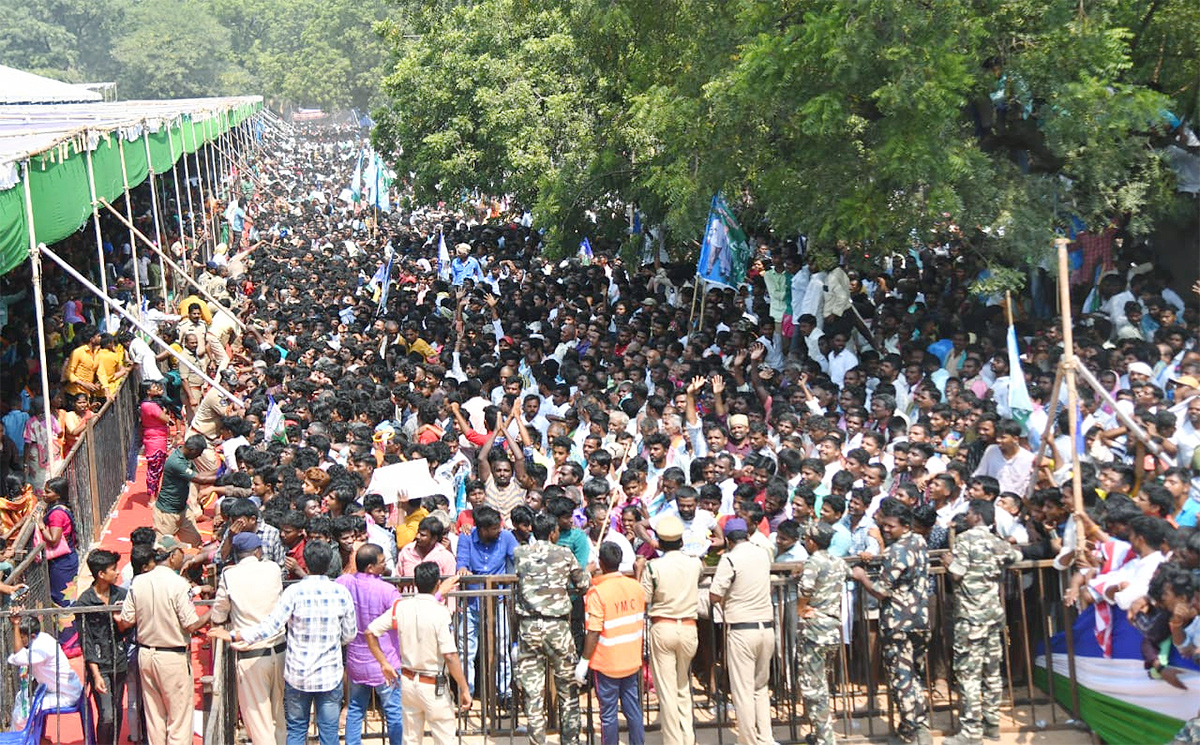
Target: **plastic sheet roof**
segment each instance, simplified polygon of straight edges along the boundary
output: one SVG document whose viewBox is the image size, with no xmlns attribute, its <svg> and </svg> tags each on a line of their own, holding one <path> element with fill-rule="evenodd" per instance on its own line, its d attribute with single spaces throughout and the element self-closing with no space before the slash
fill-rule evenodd
<svg viewBox="0 0 1200 745">
<path fill-rule="evenodd" d="M 203 119 L 246 104 L 261 104 L 262 96 L 166 100 L 162 101 L 132 101 L 37 105 L 0 105 L 0 173 L 13 164 L 70 142 L 89 133 L 121 131 L 128 137 L 135 138 L 143 127 L 156 132 L 164 125 L 186 115 L 194 119 Z"/>
<path fill-rule="evenodd" d="M 0 65 L 0 104 L 31 104 L 103 101 L 102 95 L 88 89 L 6 66 Z"/>
</svg>

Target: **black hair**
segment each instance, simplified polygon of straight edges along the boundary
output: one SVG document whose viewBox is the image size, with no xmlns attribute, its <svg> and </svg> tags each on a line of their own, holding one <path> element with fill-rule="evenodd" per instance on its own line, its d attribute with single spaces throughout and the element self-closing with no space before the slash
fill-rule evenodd
<svg viewBox="0 0 1200 745">
<path fill-rule="evenodd" d="M 419 564 L 414 568 L 414 581 L 418 592 L 428 594 L 434 591 L 440 581 L 440 569 L 436 562 L 427 561 Z"/>
<path fill-rule="evenodd" d="M 327 574 L 334 560 L 333 547 L 321 541 L 310 541 L 305 544 L 303 555 L 305 565 L 310 575 L 322 575 Z"/>
<path fill-rule="evenodd" d="M 115 565 L 119 562 L 120 558 L 119 554 L 115 552 L 100 548 L 96 548 L 87 555 L 86 564 L 89 571 L 94 578 L 102 572 Z"/>
<path fill-rule="evenodd" d="M 909 506 L 896 499 L 885 499 L 881 505 L 878 512 L 882 518 L 892 518 L 897 519 L 902 526 L 912 527 L 914 517 L 913 512 Z"/>
<path fill-rule="evenodd" d="M 622 559 L 622 548 L 613 542 L 603 542 L 598 549 L 598 556 L 601 569 L 605 572 L 613 572 L 619 569 Z"/>
<path fill-rule="evenodd" d="M 551 535 L 558 527 L 558 518 L 554 515 L 543 512 L 535 515 L 533 519 L 532 530 L 534 537 L 542 541 L 548 540 Z"/>
</svg>

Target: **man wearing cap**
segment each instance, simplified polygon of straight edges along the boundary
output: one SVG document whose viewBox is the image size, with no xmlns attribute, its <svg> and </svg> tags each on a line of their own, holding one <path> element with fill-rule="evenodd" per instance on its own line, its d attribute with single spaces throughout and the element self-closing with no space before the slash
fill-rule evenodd
<svg viewBox="0 0 1200 745">
<path fill-rule="evenodd" d="M 519 625 L 515 678 L 524 695 L 530 743 L 544 745 L 546 738 L 545 706 L 544 693 L 547 664 L 551 667 L 557 685 L 561 724 L 560 739 L 564 745 L 577 744 L 580 726 L 577 685 L 571 674 L 578 659 L 570 622 L 573 595 L 577 596 L 589 588 L 589 578 L 568 548 L 557 544 L 561 521 L 551 514 L 539 513 L 533 520 L 534 543 L 518 546 L 513 553 L 514 571 L 517 577 L 514 606 Z"/>
<path fill-rule="evenodd" d="M 721 558 L 709 589 L 711 604 L 721 606 L 726 632 L 726 655 L 732 700 L 737 719 L 738 741 L 741 745 L 773 745 L 768 685 L 771 660 L 774 654 L 773 606 L 771 601 L 770 558 L 766 551 L 748 541 L 747 523 L 739 516 L 727 521 L 724 527 L 727 550 Z"/>
<path fill-rule="evenodd" d="M 134 579 L 122 606 L 118 621 L 119 627 L 126 628 L 136 625 L 138 629 L 138 664 L 147 736 L 150 745 L 191 745 L 194 712 L 193 681 L 190 665 L 190 634 L 208 622 L 208 613 L 198 617 L 189 595 L 190 584 L 177 573 L 184 563 L 184 552 L 192 547 L 169 536 L 160 536 L 155 544 L 155 567 Z"/>
<path fill-rule="evenodd" d="M 465 280 L 469 279 L 477 283 L 485 280 L 481 265 L 477 259 L 470 255 L 471 251 L 470 244 L 460 243 L 455 246 L 456 255 L 451 262 L 451 282 L 454 287 L 461 287 Z"/>
<path fill-rule="evenodd" d="M 1177 415 L 1179 423 L 1172 438 L 1177 448 L 1176 459 L 1176 464 L 1189 469 L 1192 465 L 1194 452 L 1200 445 L 1200 397 L 1193 395 L 1187 401 L 1183 411 Z M 1196 381 L 1189 376 L 1182 379 L 1188 383 Z M 1175 406 L 1171 413 L 1175 413 Z"/>
<path fill-rule="evenodd" d="M 659 700 L 659 717 L 664 745 L 694 745 L 693 702 L 691 693 L 690 666 L 698 645 L 696 622 L 698 603 L 697 591 L 702 567 L 700 559 L 683 553 L 684 523 L 676 515 L 667 515 L 659 520 L 656 527 L 657 545 L 663 555 L 648 562 L 641 556 L 636 560 L 634 574 L 639 580 L 645 595 L 647 613 L 650 620 L 649 636 L 650 664 Z"/>
<path fill-rule="evenodd" d="M 327 573 L 334 560 L 334 549 L 319 540 L 305 543 L 304 559 L 309 572 L 308 576 L 285 589 L 272 612 L 261 622 L 243 631 L 210 630 L 209 637 L 234 642 L 247 641 L 253 643 L 274 637 L 287 627 L 287 651 L 284 669 L 284 716 L 286 723 L 288 745 L 305 745 L 314 705 L 320 745 L 337 744 L 344 668 L 342 646 L 354 639 L 358 631 L 353 600 L 348 591 L 328 578 Z"/>
<path fill-rule="evenodd" d="M 828 669 L 834 661 L 841 641 L 843 593 L 846 583 L 851 577 L 850 570 L 842 559 L 828 552 L 835 533 L 833 527 L 823 522 L 809 528 L 805 537 L 805 548 L 809 555 L 798 583 L 798 611 L 800 618 L 800 645 L 797 652 L 800 669 L 800 685 L 806 713 L 813 729 L 813 737 L 818 745 L 833 745 L 835 739 L 829 702 Z"/>
<path fill-rule="evenodd" d="M 238 701 L 242 718 L 252 745 L 283 745 L 285 735 L 283 705 L 283 679 L 285 643 L 283 630 L 255 643 L 239 642 L 233 646 L 236 660 Z M 229 622 L 230 631 L 243 632 L 263 621 L 276 606 L 283 588 L 281 574 L 275 562 L 263 561 L 263 542 L 255 532 L 237 532 L 230 541 L 234 562 L 220 576 L 211 615 L 213 623 Z"/>
</svg>

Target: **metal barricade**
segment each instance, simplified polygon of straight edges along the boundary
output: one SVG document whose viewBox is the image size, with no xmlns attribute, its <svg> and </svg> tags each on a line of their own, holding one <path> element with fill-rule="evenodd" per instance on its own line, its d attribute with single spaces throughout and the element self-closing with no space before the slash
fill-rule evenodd
<svg viewBox="0 0 1200 745">
<path fill-rule="evenodd" d="M 1022 562 L 1009 569 L 1002 584 L 1005 613 L 1000 709 L 1002 730 L 1010 732 L 1076 727 L 1077 714 L 1064 714 L 1055 703 L 1054 676 L 1047 677 L 1038 660 L 1053 668 L 1052 635 L 1065 631 L 1069 636 L 1074 615 L 1061 604 L 1061 574 L 1047 562 Z M 459 734 L 499 742 L 525 736 L 522 695 L 515 681 L 516 621 L 512 614 L 513 575 L 466 577 L 452 595 L 454 632 L 465 672 L 474 675 L 475 705 L 459 719 Z M 851 611 L 843 630 L 843 642 L 829 675 L 830 704 L 839 737 L 880 741 L 893 731 L 895 722 L 880 645 L 878 605 L 853 583 L 847 583 L 845 606 Z M 802 743 L 811 731 L 800 692 L 799 635 L 795 610 L 800 565 L 774 565 L 772 583 L 776 636 L 769 686 L 775 739 L 782 743 Z M 924 669 L 930 725 L 934 732 L 956 732 L 960 703 L 953 670 L 953 588 L 936 556 L 930 567 L 932 586 L 929 644 Z M 722 625 L 702 617 L 698 623 L 699 648 L 693 671 L 695 727 L 717 730 L 717 742 L 734 742 Z M 236 681 L 232 673 L 232 656 L 216 654 L 209 731 L 214 745 L 232 744 L 236 711 Z M 647 730 L 656 730 L 658 705 L 647 663 L 640 678 L 643 723 Z M 584 690 L 580 703 L 584 737 L 591 743 L 599 742 L 599 709 L 592 691 Z M 546 709 L 548 730 L 557 731 L 555 692 L 547 674 Z M 382 727 L 368 727 L 363 739 L 383 739 Z M 410 580 L 391 579 L 404 592 L 411 592 Z M 471 650 L 478 659 L 468 664 Z"/>
</svg>

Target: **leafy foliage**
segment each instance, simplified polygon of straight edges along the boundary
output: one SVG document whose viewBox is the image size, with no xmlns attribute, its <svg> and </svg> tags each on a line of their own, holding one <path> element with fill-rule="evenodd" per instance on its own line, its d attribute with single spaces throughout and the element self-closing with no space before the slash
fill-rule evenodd
<svg viewBox="0 0 1200 745">
<path fill-rule="evenodd" d="M 804 232 L 819 243 L 846 242 L 869 252 L 900 250 L 931 235 L 950 216 L 984 262 L 1019 267 L 1050 248 L 1051 230 L 1075 215 L 1091 226 L 1127 218 L 1134 233 L 1145 233 L 1171 204 L 1173 179 L 1155 149 L 1165 141 L 1164 111 L 1194 116 L 1200 75 L 1200 5 L 1179 0 L 930 0 L 783 0 L 779 2 L 686 0 L 481 0 L 471 3 L 423 4 L 392 25 L 388 39 L 398 61 L 385 83 L 388 104 L 379 116 L 378 144 L 401 152 L 419 187 L 442 197 L 472 191 L 514 193 L 555 229 L 563 248 L 607 228 L 591 224 L 586 209 L 623 224 L 625 203 L 633 202 L 686 246 L 698 235 L 711 193 L 723 188 L 751 231 Z"/>
<path fill-rule="evenodd" d="M 0 0 L 0 63 L 74 82 L 116 80 L 120 95 L 127 98 L 177 97 L 260 92 L 275 103 L 333 108 L 368 107 L 377 92 L 389 55 L 374 26 L 388 17 L 385 0 L 163 0 L 155 3 L 138 0 Z"/>
</svg>

